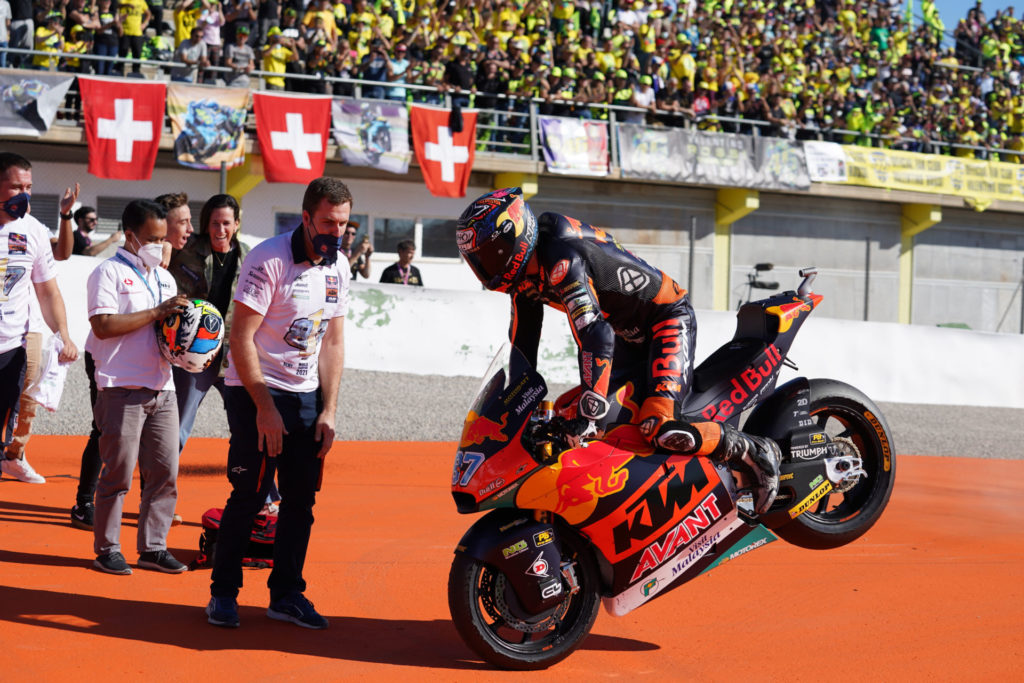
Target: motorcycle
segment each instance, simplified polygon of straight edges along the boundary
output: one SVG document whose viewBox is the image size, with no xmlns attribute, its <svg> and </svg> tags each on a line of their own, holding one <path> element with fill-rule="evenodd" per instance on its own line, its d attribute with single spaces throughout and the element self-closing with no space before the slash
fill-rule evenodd
<svg viewBox="0 0 1024 683">
<path fill-rule="evenodd" d="M 799 288 L 741 306 L 735 336 L 697 367 L 683 413 L 693 419 L 722 421 L 738 428 L 741 416 L 749 410 L 743 431 L 776 439 L 783 453 L 778 497 L 766 514 L 756 515 L 749 486 L 739 474 L 702 458 L 655 450 L 629 420 L 638 414 L 635 385 L 628 381 L 614 391 L 612 416 L 598 439 L 573 444 L 558 428 L 572 414 L 572 392 L 550 403 L 545 382 L 516 348 L 505 345 L 495 358 L 467 415 L 452 473 L 452 494 L 459 513 L 489 512 L 472 525 L 456 546 L 448 584 L 449 609 L 459 636 L 484 660 L 502 668 L 521 670 L 545 668 L 567 657 L 589 633 L 601 604 L 613 617 L 624 615 L 705 572 L 780 538 L 803 548 L 830 549 L 850 543 L 870 529 L 884 511 L 894 486 L 895 464 L 890 430 L 877 406 L 859 390 L 836 380 L 799 377 L 776 388 L 782 366 L 796 367 L 787 357 L 798 329 L 824 297 L 810 291 L 817 269 L 807 268 Z"/>
</svg>

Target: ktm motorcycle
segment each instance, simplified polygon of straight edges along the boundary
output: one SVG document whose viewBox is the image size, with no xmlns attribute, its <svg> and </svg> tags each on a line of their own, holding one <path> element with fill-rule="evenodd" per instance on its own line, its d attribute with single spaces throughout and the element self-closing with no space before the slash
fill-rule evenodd
<svg viewBox="0 0 1024 683">
<path fill-rule="evenodd" d="M 630 420 L 638 414 L 636 386 L 628 382 L 614 391 L 614 416 L 599 438 L 575 445 L 558 430 L 572 401 L 563 397 L 552 407 L 544 380 L 515 348 L 506 345 L 492 364 L 465 421 L 452 476 L 452 495 L 461 514 L 488 510 L 459 540 L 449 577 L 448 596 L 452 619 L 462 639 L 483 659 L 499 667 L 520 670 L 544 668 L 568 656 L 587 637 L 602 603 L 612 616 L 622 616 L 707 571 L 779 538 L 812 550 L 835 548 L 859 538 L 879 519 L 891 495 L 896 469 L 889 427 L 876 405 L 856 388 L 834 380 L 798 378 L 775 387 L 782 366 L 795 367 L 787 357 L 798 329 L 823 297 L 810 291 L 816 269 L 803 269 L 800 288 L 741 306 L 734 337 L 695 369 L 693 389 L 683 408 L 687 416 L 739 426 L 741 416 L 749 411 L 743 430 L 777 440 L 783 453 L 779 495 L 767 513 L 755 515 L 750 490 L 740 475 L 707 459 L 654 450 Z"/>
</svg>

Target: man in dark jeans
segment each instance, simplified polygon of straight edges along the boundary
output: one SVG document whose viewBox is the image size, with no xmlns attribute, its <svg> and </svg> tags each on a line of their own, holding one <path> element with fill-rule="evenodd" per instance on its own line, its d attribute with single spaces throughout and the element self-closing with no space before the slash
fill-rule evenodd
<svg viewBox="0 0 1024 683">
<path fill-rule="evenodd" d="M 303 201 L 302 224 L 293 231 L 266 240 L 252 249 L 244 260 L 234 300 L 225 400 L 230 433 L 227 474 L 233 488 L 223 513 L 213 563 L 211 597 L 205 609 L 210 624 L 225 627 L 239 626 L 237 597 L 242 584 L 242 562 L 255 518 L 276 475 L 282 497 L 273 552 L 274 567 L 268 579 L 270 601 L 267 616 L 311 629 L 327 628 L 328 622 L 304 595 L 306 584 L 302 575 L 313 519 L 313 508 L 326 454 L 334 441 L 336 408 L 344 355 L 343 323 L 348 307 L 350 274 L 347 260 L 336 258 L 351 211 L 353 199 L 346 185 L 336 178 L 317 178 L 307 187 Z"/>
</svg>

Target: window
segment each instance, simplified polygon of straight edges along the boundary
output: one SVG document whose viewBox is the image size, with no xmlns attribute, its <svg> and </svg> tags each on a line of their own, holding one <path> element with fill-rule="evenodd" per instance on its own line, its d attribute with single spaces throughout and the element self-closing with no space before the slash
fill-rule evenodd
<svg viewBox="0 0 1024 683">
<path fill-rule="evenodd" d="M 407 239 L 411 240 L 415 239 L 415 220 L 411 219 L 381 218 L 375 218 L 373 230 L 374 249 L 378 251 L 396 253 L 398 242 Z"/>
<path fill-rule="evenodd" d="M 422 221 L 422 248 L 421 252 L 422 256 L 436 257 L 459 258 L 459 251 L 455 240 L 456 220 L 425 218 Z"/>
<path fill-rule="evenodd" d="M 278 235 L 291 232 L 302 222 L 302 215 L 298 213 L 275 212 L 274 217 L 274 235 Z"/>
</svg>

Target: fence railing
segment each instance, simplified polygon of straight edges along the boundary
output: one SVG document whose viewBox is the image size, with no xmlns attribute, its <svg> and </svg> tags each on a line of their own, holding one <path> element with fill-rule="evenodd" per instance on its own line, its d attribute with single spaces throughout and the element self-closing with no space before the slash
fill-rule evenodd
<svg viewBox="0 0 1024 683">
<path fill-rule="evenodd" d="M 640 115 L 654 125 L 742 133 L 750 135 L 805 140 L 829 141 L 930 154 L 954 155 L 959 149 L 981 159 L 990 159 L 998 155 L 1000 159 L 1024 164 L 1024 151 L 958 143 L 921 137 L 899 137 L 871 132 L 795 124 L 780 127 L 768 121 L 740 116 L 732 117 L 715 114 L 692 116 L 676 112 L 602 103 L 478 92 L 395 81 L 375 81 L 319 74 L 271 72 L 257 69 L 247 73 L 252 89 L 264 89 L 266 78 L 283 78 L 292 85 L 313 86 L 324 93 L 357 100 L 433 104 L 450 108 L 456 100 L 463 106 L 472 106 L 478 97 L 502 103 L 496 108 L 478 109 L 477 144 L 479 150 L 522 157 L 537 161 L 541 154 L 537 118 L 550 109 L 554 112 L 570 110 L 568 115 L 608 124 L 612 132 L 621 120 Z M 48 52 L 0 46 L 0 54 L 31 56 L 146 66 L 154 77 L 168 80 L 171 69 L 192 67 L 182 62 L 147 60 L 63 52 Z M 198 69 L 202 75 L 212 74 L 215 82 L 206 84 L 231 87 L 224 77 L 241 73 L 228 67 L 209 66 Z M 65 105 L 58 125 L 76 125 L 81 112 Z M 366 96 L 380 89 L 403 91 L 402 98 L 378 98 Z M 619 157 L 617 136 L 610 135 L 611 166 L 617 166 Z M 88 71 L 63 71 L 71 75 L 91 75 Z M 246 128 L 255 129 L 251 112 Z M 170 123 L 165 120 L 165 130 L 170 131 Z"/>
</svg>

